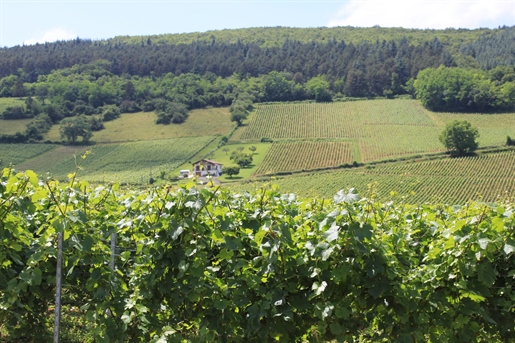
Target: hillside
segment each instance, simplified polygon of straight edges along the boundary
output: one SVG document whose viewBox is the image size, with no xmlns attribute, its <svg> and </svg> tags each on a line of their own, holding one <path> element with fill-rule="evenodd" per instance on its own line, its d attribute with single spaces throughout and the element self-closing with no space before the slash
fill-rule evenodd
<svg viewBox="0 0 515 343">
<path fill-rule="evenodd" d="M 105 41 L 109 43 L 138 44 L 150 42 L 157 45 L 176 44 L 210 43 L 215 42 L 229 44 L 234 44 L 240 42 L 246 44 L 255 44 L 261 47 L 274 47 L 281 46 L 286 40 L 297 41 L 302 43 L 338 41 L 343 39 L 348 43 L 359 44 L 365 41 L 372 43 L 376 41 L 398 40 L 405 38 L 416 44 L 421 44 L 426 41 L 436 38 L 446 45 L 457 51 L 460 45 L 474 42 L 481 36 L 493 34 L 499 30 L 483 29 L 470 30 L 466 29 L 448 29 L 442 30 L 375 27 L 368 28 L 347 26 L 343 27 L 295 28 L 291 27 L 264 27 L 237 29 L 215 30 L 211 31 L 175 34 L 167 34 L 144 36 L 118 36 Z"/>
<path fill-rule="evenodd" d="M 192 111 L 185 123 L 178 125 L 155 125 L 153 113 L 124 113 L 120 118 L 106 123 L 106 128 L 92 136 L 95 146 L 64 146 L 49 144 L 16 145 L 0 144 L 0 159 L 5 163 L 12 161 L 19 170 L 31 169 L 63 179 L 75 168 L 76 162 L 83 166 L 78 175 L 85 180 L 96 182 L 116 181 L 129 184 L 147 184 L 151 176 L 158 183 L 177 178 L 180 169 L 191 169 L 191 162 L 203 158 L 213 159 L 227 166 L 235 165 L 230 156 L 236 151 L 251 153 L 250 148 L 254 147 L 252 164 L 233 177 L 224 175 L 218 180 L 237 190 L 252 190 L 272 180 L 286 192 L 294 192 L 307 197 L 330 197 L 342 187 L 354 187 L 363 192 L 367 191 L 368 184 L 377 182 L 377 193 L 380 199 L 388 199 L 392 191 L 415 203 L 431 201 L 461 203 L 480 197 L 493 202 L 499 196 L 515 194 L 515 186 L 512 181 L 513 151 L 503 147 L 508 135 L 515 136 L 515 113 L 481 115 L 471 114 L 436 113 L 424 109 L 418 100 L 402 99 L 388 100 L 380 99 L 327 103 L 279 103 L 258 105 L 246 122 L 231 135 L 235 124 L 230 120 L 227 108 L 213 108 Z M 477 157 L 449 158 L 437 137 L 446 124 L 455 119 L 467 120 L 480 130 L 479 144 L 481 151 Z M 54 137 L 58 126 L 54 126 L 46 138 Z M 83 160 L 78 158 L 88 150 L 93 152 Z M 220 145 L 224 136 L 229 138 L 227 145 Z"/>
</svg>

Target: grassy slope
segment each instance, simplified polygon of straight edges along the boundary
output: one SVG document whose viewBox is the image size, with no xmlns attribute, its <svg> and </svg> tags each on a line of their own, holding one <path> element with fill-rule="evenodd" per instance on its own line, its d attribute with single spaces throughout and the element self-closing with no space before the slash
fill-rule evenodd
<svg viewBox="0 0 515 343">
<path fill-rule="evenodd" d="M 61 179 L 76 168 L 76 164 L 80 163 L 84 169 L 80 172 L 82 178 L 91 181 L 117 181 L 134 183 L 141 182 L 147 182 L 152 168 L 152 176 L 157 179 L 162 170 L 168 175 L 175 175 L 175 169 L 191 160 L 202 151 L 210 151 L 216 148 L 219 139 L 215 139 L 216 136 L 227 135 L 234 129 L 234 123 L 230 121 L 230 115 L 227 108 L 211 108 L 191 111 L 189 117 L 186 122 L 180 125 L 156 125 L 154 113 L 146 113 L 122 114 L 119 119 L 106 123 L 106 129 L 94 134 L 93 139 L 97 144 L 90 146 L 60 146 L 45 154 L 31 154 L 27 155 L 19 153 L 16 158 L 4 152 L 4 160 L 15 159 L 18 169 L 33 169 L 40 173 L 48 172 Z M 60 140 L 58 133 L 58 126 L 54 126 L 46 138 L 53 140 Z M 91 150 L 92 154 L 82 161 L 79 157 L 87 150 Z M 41 147 L 56 147 L 52 145 L 37 145 Z M 18 145 L 19 149 L 23 150 L 26 145 Z"/>
<path fill-rule="evenodd" d="M 3 113 L 7 107 L 20 106 L 26 107 L 25 106 L 25 101 L 24 99 L 16 98 L 0 98 L 0 113 Z"/>
<path fill-rule="evenodd" d="M 11 120 L 4 120 L 0 119 L 0 134 L 14 134 L 17 132 L 21 132 L 25 131 L 27 123 L 30 123 L 31 119 Z M 0 98 L 0 114 L 4 112 L 7 107 L 20 106 L 25 107 L 25 103 L 24 99 L 14 98 Z"/>
<path fill-rule="evenodd" d="M 147 181 L 152 166 L 155 179 L 163 169 L 171 175 L 178 175 L 178 169 L 191 169 L 191 161 L 202 158 L 210 158 L 227 165 L 233 164 L 229 157 L 222 149 L 228 147 L 231 151 L 242 145 L 246 151 L 251 144 L 258 148 L 251 168 L 242 169 L 240 175 L 231 179 L 224 176 L 219 180 L 232 182 L 250 178 L 255 172 L 273 144 L 259 142 L 262 135 L 277 139 L 279 144 L 284 141 L 301 142 L 333 141 L 350 142 L 354 157 L 362 155 L 361 162 L 438 151 L 442 150 L 437 137 L 445 123 L 456 118 L 469 120 L 480 129 L 480 146 L 502 145 L 507 135 L 515 136 L 515 114 L 489 115 L 432 113 L 424 110 L 416 100 L 375 100 L 348 103 L 318 104 L 291 104 L 259 105 L 257 111 L 250 116 L 248 125 L 236 131 L 229 144 L 217 150 L 219 139 L 213 139 L 209 145 L 204 146 L 210 140 L 198 137 L 183 141 L 170 151 L 159 157 L 139 161 L 138 156 L 153 156 L 156 151 L 169 148 L 164 140 L 159 140 L 153 145 L 148 142 L 147 149 L 129 145 L 111 144 L 93 146 L 94 154 L 86 159 L 83 177 L 94 181 L 113 180 L 128 182 Z M 295 191 L 307 196 L 314 195 L 330 196 L 343 187 L 359 186 L 360 190 L 366 189 L 366 183 L 377 181 L 383 196 L 393 189 L 407 195 L 411 190 L 428 195 L 412 197 L 415 201 L 441 199 L 461 201 L 481 187 L 479 193 L 492 195 L 484 188 L 486 184 L 497 193 L 509 184 L 509 180 L 494 174 L 473 181 L 474 175 L 439 177 L 430 174 L 398 172 L 380 165 L 372 169 L 361 168 L 330 173 L 317 173 L 281 179 L 277 182 L 285 187 L 285 191 Z M 92 139 L 100 141 L 117 140 L 136 141 L 154 140 L 165 137 L 186 137 L 211 133 L 215 135 L 227 135 L 235 125 L 230 122 L 228 109 L 193 110 L 186 124 L 163 126 L 154 124 L 152 113 L 125 114 L 119 119 L 107 124 L 107 128 Z M 19 153 L 16 162 L 21 169 L 32 168 L 40 172 L 49 171 L 62 177 L 76 168 L 73 155 L 81 155 L 87 147 L 52 147 L 47 154 L 36 153 L 29 156 Z M 173 163 L 165 160 L 184 148 L 190 153 Z M 492 159 L 481 162 L 494 171 L 498 169 L 499 160 Z M 465 195 L 467 178 L 478 186 Z M 443 193 L 439 196 L 440 188 L 450 189 L 454 195 Z M 469 165 L 470 170 L 477 170 L 477 165 Z M 193 145 L 200 139 L 204 145 Z M 185 148 L 190 142 L 194 148 Z M 284 161 L 276 161 L 278 166 Z M 240 140 L 247 137 L 247 142 Z"/>
<path fill-rule="evenodd" d="M 58 147 L 57 145 L 47 144 L 0 144 L 0 159 L 2 167 L 6 166 L 10 163 L 14 164 L 16 168 L 20 167 L 23 162 L 36 157 L 41 156 L 54 150 Z"/>
<path fill-rule="evenodd" d="M 32 120 L 33 119 L 19 119 L 17 120 L 0 120 L 0 134 L 10 134 L 8 135 L 14 134 L 17 132 L 24 132 L 27 126 Z"/>
<path fill-rule="evenodd" d="M 91 141 L 98 143 L 103 143 L 133 141 L 139 141 L 174 138 L 210 136 L 224 135 L 231 131 L 235 124 L 230 121 L 230 114 L 228 108 L 207 108 L 209 109 L 194 110 L 190 112 L 189 117 L 185 123 L 181 124 L 159 125 L 155 124 L 156 117 L 153 112 L 125 113 L 118 119 L 105 123 L 105 129 L 94 133 Z M 59 126 L 56 124 L 44 138 L 53 141 L 60 141 Z"/>
</svg>

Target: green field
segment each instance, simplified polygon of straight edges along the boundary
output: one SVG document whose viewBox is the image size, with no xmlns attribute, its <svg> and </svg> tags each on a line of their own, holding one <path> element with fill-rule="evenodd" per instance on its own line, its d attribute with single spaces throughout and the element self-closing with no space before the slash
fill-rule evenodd
<svg viewBox="0 0 515 343">
<path fill-rule="evenodd" d="M 32 120 L 33 119 L 29 119 L 7 120 L 1 120 L 0 118 L 0 134 L 5 134 L 10 135 L 14 134 L 18 132 L 23 132 L 25 131 L 27 126 Z"/>
<path fill-rule="evenodd" d="M 59 179 L 65 179 L 67 175 L 75 170 L 76 165 L 80 164 L 81 168 L 79 175 L 81 179 L 94 182 L 147 183 L 151 175 L 157 180 L 162 171 L 169 173 L 185 162 L 212 141 L 216 137 L 193 137 L 189 138 L 182 138 L 99 145 L 88 147 L 60 147 L 48 153 L 20 164 L 18 169 L 32 169 L 40 173 L 47 173 Z M 79 158 L 87 150 L 92 152 L 84 159 Z"/>
<path fill-rule="evenodd" d="M 209 109 L 194 110 L 190 111 L 189 118 L 182 124 L 159 125 L 155 124 L 156 116 L 153 112 L 125 113 L 121 115 L 119 119 L 104 123 L 105 129 L 100 131 L 94 132 L 91 140 L 97 143 L 105 143 L 134 141 L 157 140 L 173 138 L 213 136 L 224 135 L 228 134 L 234 127 L 234 123 L 230 121 L 230 114 L 227 108 L 207 108 Z M 54 125 L 44 138 L 53 141 L 61 141 L 59 130 L 59 125 Z"/>
<path fill-rule="evenodd" d="M 367 194 L 368 184 L 377 183 L 377 190 L 380 200 L 389 200 L 391 192 L 395 192 L 402 196 L 406 196 L 406 201 L 414 203 L 432 202 L 463 203 L 471 199 L 481 199 L 487 201 L 492 201 L 504 196 L 515 196 L 515 149 L 504 152 L 483 154 L 475 157 L 447 158 L 440 158 L 432 160 L 399 162 L 351 169 L 343 169 L 339 171 L 302 174 L 280 178 L 272 178 L 270 182 L 278 184 L 282 192 L 288 193 L 293 192 L 305 197 L 317 197 L 332 198 L 337 191 L 346 188 L 356 188 L 361 194 Z M 257 182 L 249 185 L 234 185 L 229 187 L 237 190 L 254 189 L 262 186 L 267 182 Z"/>
<path fill-rule="evenodd" d="M 515 137 L 515 114 L 511 113 L 503 114 L 467 114 L 445 113 L 434 113 L 434 117 L 443 122 L 448 123 L 454 120 L 466 120 L 479 129 L 480 137 L 478 139 L 480 146 L 496 146 L 505 144 L 507 136 Z"/>
</svg>

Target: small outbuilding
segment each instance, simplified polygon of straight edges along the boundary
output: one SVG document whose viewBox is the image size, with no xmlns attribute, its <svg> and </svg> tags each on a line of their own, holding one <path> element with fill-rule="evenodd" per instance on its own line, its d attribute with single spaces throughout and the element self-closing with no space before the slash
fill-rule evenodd
<svg viewBox="0 0 515 343">
<path fill-rule="evenodd" d="M 180 174 L 179 172 L 180 177 L 187 178 L 190 176 L 190 170 L 180 170 Z"/>
<path fill-rule="evenodd" d="M 219 163 L 218 162 L 206 159 L 202 159 L 193 163 L 193 173 L 198 176 L 209 176 L 207 175 L 216 176 L 221 176 L 222 174 L 222 170 L 223 164 Z"/>
</svg>

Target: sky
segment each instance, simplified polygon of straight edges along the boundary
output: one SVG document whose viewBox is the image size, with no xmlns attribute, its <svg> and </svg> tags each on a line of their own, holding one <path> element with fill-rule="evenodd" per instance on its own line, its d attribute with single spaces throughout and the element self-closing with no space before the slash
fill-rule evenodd
<svg viewBox="0 0 515 343">
<path fill-rule="evenodd" d="M 435 29 L 454 28 L 469 28 L 509 26 L 515 26 L 515 0 L 385 0 L 317 1 L 225 0 L 196 0 L 188 1 L 164 0 L 0 0 L 0 47 L 33 44 L 40 42 L 72 39 L 77 37 L 92 39 L 106 39 L 121 35 L 146 35 L 191 32 L 251 27 L 287 26 L 292 27 L 319 27 L 346 26 L 369 27 L 377 25 L 384 27 L 427 28 Z"/>
</svg>

